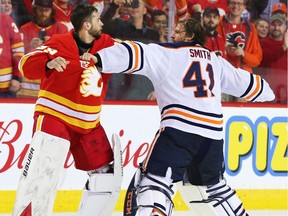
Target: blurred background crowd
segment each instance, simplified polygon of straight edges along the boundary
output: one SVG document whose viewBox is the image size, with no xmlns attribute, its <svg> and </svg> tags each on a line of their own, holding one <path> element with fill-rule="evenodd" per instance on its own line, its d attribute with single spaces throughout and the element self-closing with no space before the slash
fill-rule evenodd
<svg viewBox="0 0 288 216">
<path fill-rule="evenodd" d="M 250 73 L 258 74 L 265 78 L 274 91 L 276 97 L 273 103 L 287 104 L 287 49 L 288 45 L 287 18 L 287 0 L 193 0 L 135 0 L 129 5 L 119 5 L 118 0 L 0 0 L 0 98 L 36 98 L 39 90 L 40 80 L 28 80 L 22 77 L 18 69 L 18 62 L 25 53 L 43 44 L 54 34 L 65 33 L 74 29 L 70 21 L 70 15 L 74 5 L 80 2 L 92 4 L 98 9 L 104 24 L 103 31 L 116 39 L 125 40 L 135 40 L 147 43 L 154 42 L 159 43 L 171 42 L 171 36 L 173 28 L 178 21 L 186 18 L 192 17 L 200 21 L 205 29 L 207 37 L 206 47 L 212 51 L 228 60 L 234 66 L 245 69 Z M 110 79 L 106 100 L 154 100 L 158 97 L 154 94 L 151 82 L 145 77 L 137 75 L 114 74 Z M 222 97 L 222 102 L 245 102 L 224 93 Z"/>
</svg>

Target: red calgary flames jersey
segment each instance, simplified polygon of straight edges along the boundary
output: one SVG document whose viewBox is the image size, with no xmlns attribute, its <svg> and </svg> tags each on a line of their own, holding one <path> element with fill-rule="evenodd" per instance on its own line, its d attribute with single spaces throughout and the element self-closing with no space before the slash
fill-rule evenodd
<svg viewBox="0 0 288 216">
<path fill-rule="evenodd" d="M 0 20 L 1 24 L 0 33 L 0 91 L 3 92 L 8 90 L 9 84 L 13 76 L 18 77 L 22 77 L 18 69 L 18 64 L 20 59 L 24 54 L 24 45 L 17 27 L 10 16 L 4 14 L 0 14 Z"/>
<path fill-rule="evenodd" d="M 109 76 L 99 73 L 96 69 L 92 61 L 89 62 L 81 60 L 77 45 L 73 37 L 73 31 L 66 34 L 55 34 L 42 46 L 26 54 L 20 61 L 20 69 L 24 77 L 31 79 L 42 79 L 35 109 L 35 115 L 47 114 L 57 118 L 71 128 L 80 133 L 87 133 L 93 128 L 97 126 L 100 120 L 100 113 L 103 100 L 105 96 Z M 70 62 L 62 73 L 55 70 L 47 70 L 46 65 L 47 61 L 60 56 Z M 114 41 L 109 35 L 102 34 L 100 38 L 95 41 L 89 52 L 94 54 L 103 48 L 113 45 Z"/>
</svg>

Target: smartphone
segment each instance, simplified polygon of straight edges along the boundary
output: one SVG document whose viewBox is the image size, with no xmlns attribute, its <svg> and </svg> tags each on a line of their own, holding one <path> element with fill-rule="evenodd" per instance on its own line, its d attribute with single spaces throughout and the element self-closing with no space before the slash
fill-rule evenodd
<svg viewBox="0 0 288 216">
<path fill-rule="evenodd" d="M 38 38 L 39 38 L 44 41 L 44 37 L 48 34 L 46 34 L 46 30 L 45 29 L 41 29 L 38 34 Z"/>
<path fill-rule="evenodd" d="M 131 3 L 131 4 L 126 3 L 123 5 L 124 7 L 137 8 L 139 7 L 139 0 L 133 0 Z"/>
</svg>

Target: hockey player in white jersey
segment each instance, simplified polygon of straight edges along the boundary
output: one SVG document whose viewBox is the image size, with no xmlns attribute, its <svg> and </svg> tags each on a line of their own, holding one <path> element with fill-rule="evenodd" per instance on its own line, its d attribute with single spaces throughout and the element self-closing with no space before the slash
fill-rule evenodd
<svg viewBox="0 0 288 216">
<path fill-rule="evenodd" d="M 157 96 L 157 101 L 161 114 L 160 128 L 153 141 L 147 156 L 136 173 L 130 185 L 135 186 L 134 192 L 128 189 L 124 206 L 124 215 L 150 216 L 161 215 L 170 216 L 173 211 L 172 199 L 174 192 L 173 182 L 178 182 L 182 181 L 187 168 L 189 168 L 190 180 L 194 186 L 193 190 L 182 188 L 183 196 L 189 197 L 188 205 L 193 207 L 190 215 L 246 216 L 248 215 L 236 193 L 226 183 L 223 177 L 224 170 L 223 145 L 223 116 L 221 102 L 221 92 L 244 98 L 248 101 L 270 101 L 274 99 L 274 95 L 267 82 L 259 76 L 234 67 L 222 57 L 218 57 L 203 46 L 205 39 L 204 31 L 200 23 L 193 19 L 187 19 L 178 23 L 172 36 L 174 43 L 162 44 L 145 44 L 138 42 L 126 41 L 100 51 L 94 56 L 86 54 L 81 57 L 85 59 L 92 58 L 105 73 L 117 73 L 140 74 L 147 76 L 152 82 Z"/>
</svg>

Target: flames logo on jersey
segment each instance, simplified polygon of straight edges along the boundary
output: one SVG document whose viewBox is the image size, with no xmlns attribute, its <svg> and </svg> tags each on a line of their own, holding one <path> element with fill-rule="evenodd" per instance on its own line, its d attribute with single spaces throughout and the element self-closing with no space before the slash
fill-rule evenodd
<svg viewBox="0 0 288 216">
<path fill-rule="evenodd" d="M 235 31 L 237 32 L 233 32 L 226 34 L 226 42 L 229 44 L 231 44 L 235 47 L 240 48 L 244 48 L 245 46 L 245 35 L 244 33 L 240 31 Z"/>
<path fill-rule="evenodd" d="M 100 96 L 102 92 L 103 86 L 102 76 L 95 66 L 90 66 L 84 70 L 81 76 L 84 79 L 81 81 L 80 90 L 81 94 L 85 97 L 87 97 L 91 95 L 96 96 Z"/>
</svg>

